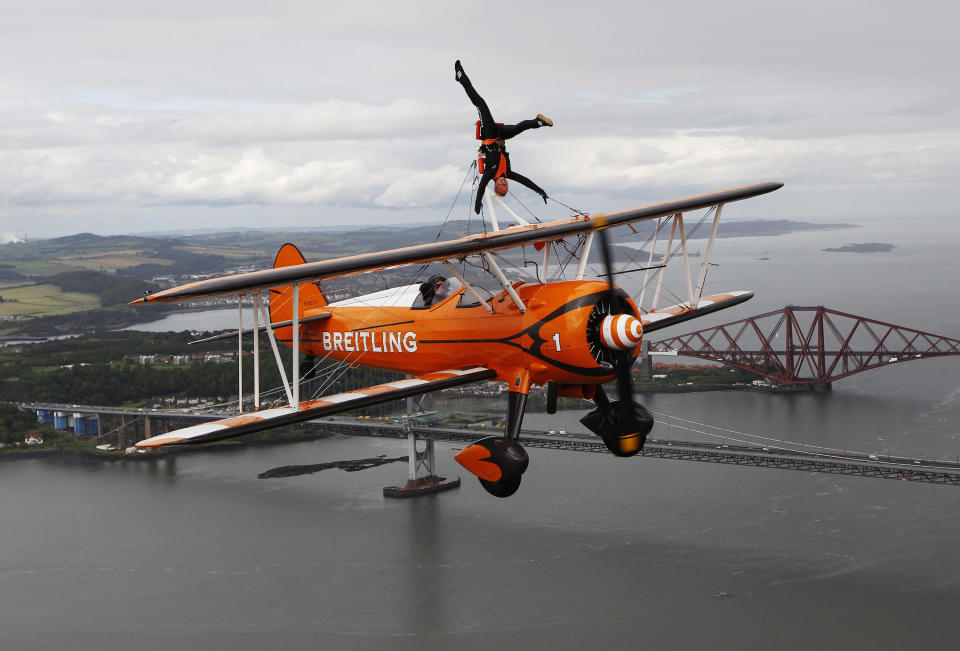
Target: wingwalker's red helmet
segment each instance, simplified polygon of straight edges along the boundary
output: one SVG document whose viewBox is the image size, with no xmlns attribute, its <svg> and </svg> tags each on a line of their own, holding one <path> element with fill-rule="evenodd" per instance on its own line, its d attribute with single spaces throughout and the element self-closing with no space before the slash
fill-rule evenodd
<svg viewBox="0 0 960 651">
<path fill-rule="evenodd" d="M 497 195 L 501 196 L 505 196 L 508 191 L 508 182 L 506 177 L 500 177 L 495 180 L 495 184 L 494 188 Z"/>
</svg>

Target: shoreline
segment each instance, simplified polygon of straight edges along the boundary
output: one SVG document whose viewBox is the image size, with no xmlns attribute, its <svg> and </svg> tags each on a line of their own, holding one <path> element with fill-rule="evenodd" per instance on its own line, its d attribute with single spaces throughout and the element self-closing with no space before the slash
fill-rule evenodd
<svg viewBox="0 0 960 651">
<path fill-rule="evenodd" d="M 286 436 L 269 439 L 242 440 L 229 443 L 214 443 L 207 445 L 192 445 L 176 446 L 144 453 L 127 453 L 123 450 L 111 451 L 104 451 L 79 448 L 52 448 L 26 449 L 20 448 L 12 450 L 0 449 L 0 462 L 7 462 L 31 459 L 58 458 L 70 458 L 114 462 L 136 462 L 153 461 L 179 455 L 235 449 L 242 447 L 263 447 L 310 441 L 334 437 L 337 434 L 323 433 L 312 433 L 293 436 Z"/>
</svg>

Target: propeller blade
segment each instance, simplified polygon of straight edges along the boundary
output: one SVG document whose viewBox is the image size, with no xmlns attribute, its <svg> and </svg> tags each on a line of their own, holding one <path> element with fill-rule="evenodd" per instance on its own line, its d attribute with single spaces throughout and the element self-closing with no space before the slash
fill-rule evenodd
<svg viewBox="0 0 960 651">
<path fill-rule="evenodd" d="M 552 381 L 546 383 L 547 397 L 546 412 L 549 414 L 555 414 L 557 411 L 558 387 L 557 383 Z"/>
<path fill-rule="evenodd" d="M 632 456 L 640 451 L 653 424 L 653 419 L 645 408 L 634 401 L 631 375 L 630 371 L 633 361 L 632 351 L 640 341 L 642 333 L 642 324 L 632 315 L 626 314 L 627 308 L 623 300 L 617 293 L 613 280 L 614 274 L 609 240 L 605 229 L 599 229 L 602 256 L 608 281 L 607 300 L 608 314 L 600 324 L 602 341 L 612 354 L 617 382 L 619 400 L 611 404 L 599 384 L 594 399 L 598 408 L 580 420 L 587 428 L 601 436 L 610 451 L 619 456 Z"/>
<path fill-rule="evenodd" d="M 621 402 L 632 403 L 633 399 L 632 383 L 630 376 L 630 367 L 632 363 L 632 356 L 630 350 L 618 350 L 613 350 L 614 364 L 617 380 L 619 398 Z M 611 315 L 620 313 L 619 307 L 622 300 L 617 296 L 613 278 L 613 266 L 609 240 L 606 229 L 600 229 L 598 233 L 601 245 L 601 251 L 608 283 L 608 305 Z"/>
</svg>

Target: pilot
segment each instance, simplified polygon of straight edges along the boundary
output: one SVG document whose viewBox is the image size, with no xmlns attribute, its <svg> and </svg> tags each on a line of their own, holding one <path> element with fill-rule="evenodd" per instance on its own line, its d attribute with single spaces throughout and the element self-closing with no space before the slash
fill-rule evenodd
<svg viewBox="0 0 960 651">
<path fill-rule="evenodd" d="M 419 290 L 424 307 L 429 307 L 446 297 L 448 293 L 446 286 L 446 277 L 439 275 L 433 275 L 425 282 L 420 285 Z"/>
<path fill-rule="evenodd" d="M 531 180 L 511 170 L 509 155 L 505 148 L 505 141 L 529 129 L 553 125 L 553 121 L 539 113 L 534 119 L 522 121 L 514 125 L 496 123 L 484 99 L 476 92 L 464 71 L 458 59 L 455 63 L 455 78 L 463 87 L 473 104 L 477 107 L 480 119 L 479 138 L 483 141 L 479 151 L 484 161 L 483 175 L 478 186 L 474 212 L 479 214 L 481 207 L 481 201 L 486 187 L 491 179 L 499 180 L 504 177 L 518 182 L 539 194 L 546 203 L 548 197 L 545 191 Z M 504 181 L 498 188 L 505 194 L 506 186 Z"/>
</svg>

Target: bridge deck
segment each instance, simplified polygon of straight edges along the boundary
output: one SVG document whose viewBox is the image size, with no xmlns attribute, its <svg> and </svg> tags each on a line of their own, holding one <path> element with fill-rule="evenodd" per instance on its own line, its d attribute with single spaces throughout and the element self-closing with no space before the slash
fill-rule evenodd
<svg viewBox="0 0 960 651">
<path fill-rule="evenodd" d="M 718 446 L 714 443 L 677 442 L 649 439 L 639 456 L 813 472 L 818 472 L 942 484 L 960 485 L 960 463 L 902 457 L 885 457 L 872 459 L 867 455 L 850 455 L 845 458 L 812 454 L 794 450 L 745 446 Z M 130 416 L 170 417 L 180 420 L 194 419 L 200 421 L 224 418 L 234 414 L 197 411 L 162 410 L 39 403 L 20 404 L 22 410 L 43 410 L 85 413 L 120 414 Z M 400 422 L 358 421 L 354 419 L 333 417 L 302 424 L 311 431 L 362 436 L 406 438 L 406 431 Z M 526 431 L 520 442 L 527 447 L 610 454 L 604 444 L 596 436 L 575 434 L 555 435 L 545 432 Z M 426 439 L 470 443 L 481 437 L 500 434 L 503 430 L 465 427 L 435 427 L 413 426 L 417 436 Z"/>
<path fill-rule="evenodd" d="M 639 456 L 667 459 L 709 462 L 787 470 L 794 470 L 956 485 L 960 486 L 960 463 L 893 457 L 873 460 L 866 456 L 841 459 L 786 450 L 771 449 L 767 451 L 760 447 L 717 448 L 715 444 L 669 442 L 649 439 Z M 551 436 L 544 432 L 528 432 L 520 440 L 523 446 L 579 452 L 609 453 L 605 445 L 594 436 L 586 435 Z M 353 423 L 342 421 L 318 421 L 308 425 L 351 435 L 403 438 L 406 434 L 400 425 L 379 423 Z M 488 430 L 441 428 L 414 428 L 418 437 L 469 443 L 484 435 L 496 435 L 498 430 Z"/>
</svg>

